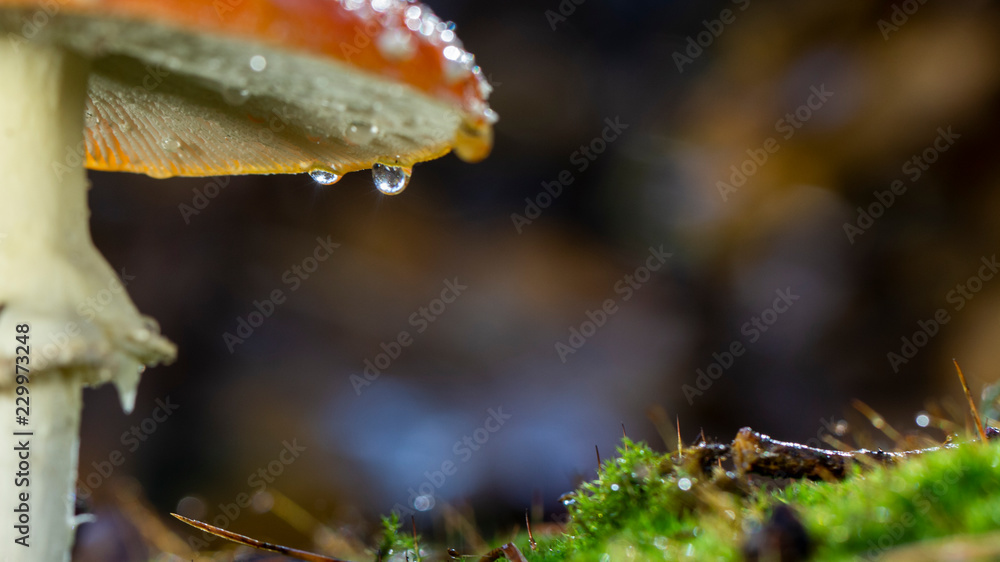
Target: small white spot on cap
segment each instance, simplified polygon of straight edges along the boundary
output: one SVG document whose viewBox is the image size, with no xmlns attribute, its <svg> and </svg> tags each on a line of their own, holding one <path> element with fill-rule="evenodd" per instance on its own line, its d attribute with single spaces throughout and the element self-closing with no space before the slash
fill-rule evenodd
<svg viewBox="0 0 1000 562">
<path fill-rule="evenodd" d="M 415 53 L 416 48 L 414 46 L 409 33 L 402 29 L 394 28 L 383 31 L 378 37 L 376 41 L 376 45 L 380 53 L 386 58 L 390 60 L 403 61 L 410 59 Z"/>
</svg>

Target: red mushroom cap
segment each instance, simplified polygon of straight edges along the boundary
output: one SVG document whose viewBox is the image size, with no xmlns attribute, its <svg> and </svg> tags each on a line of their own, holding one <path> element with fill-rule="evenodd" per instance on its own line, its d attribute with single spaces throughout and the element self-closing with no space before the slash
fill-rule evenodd
<svg viewBox="0 0 1000 562">
<path fill-rule="evenodd" d="M 7 28 L 27 39 L 54 42 L 81 53 L 93 62 L 84 125 L 87 168 L 144 173 L 156 177 L 259 173 L 290 173 L 326 170 L 336 175 L 381 164 L 402 167 L 441 156 L 453 148 L 464 160 L 477 161 L 490 151 L 495 114 L 485 103 L 491 88 L 454 33 L 454 25 L 440 20 L 426 6 L 408 0 L 60 0 L 59 4 L 11 0 L 0 0 Z M 24 24 L 11 30 L 11 21 Z"/>
</svg>

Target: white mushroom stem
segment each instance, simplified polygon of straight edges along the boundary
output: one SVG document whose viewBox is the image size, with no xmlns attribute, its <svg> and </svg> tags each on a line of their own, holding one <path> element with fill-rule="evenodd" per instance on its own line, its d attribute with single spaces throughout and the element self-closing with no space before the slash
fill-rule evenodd
<svg viewBox="0 0 1000 562">
<path fill-rule="evenodd" d="M 126 409 L 131 409 L 141 366 L 172 359 L 174 346 L 158 335 L 155 325 L 138 314 L 110 266 L 92 244 L 88 228 L 87 181 L 82 162 L 83 115 L 87 92 L 87 62 L 57 46 L 2 40 L 0 46 L 0 308 L 0 489 L 0 550 L 9 561 L 68 561 L 73 537 L 73 496 L 75 487 L 82 385 L 113 381 L 119 386 Z M 28 426 L 15 424 L 15 389 L 16 325 L 29 325 L 30 410 Z M 30 548 L 16 546 L 12 510 L 24 491 L 30 492 Z M 17 439 L 12 432 L 30 430 L 30 486 L 15 486 Z M 101 295 L 112 295 L 111 300 L 96 300 Z"/>
<path fill-rule="evenodd" d="M 77 374 L 70 372 L 50 372 L 30 383 L 31 423 L 27 428 L 15 424 L 13 408 L 3 408 L 3 445 L 0 449 L 0 463 L 4 473 L 0 483 L 0 496 L 3 502 L 4 521 L 0 526 L 0 549 L 10 562 L 32 562 L 68 560 L 74 537 L 74 504 L 73 497 L 77 470 L 80 416 L 82 403 L 82 384 Z M 15 539 L 25 540 L 21 529 L 14 526 L 22 513 L 11 511 L 27 506 L 28 526 L 27 548 L 15 543 Z M 15 486 L 15 473 L 23 474 L 28 480 L 28 486 Z M 14 394 L 8 390 L 0 394 L 0 400 L 13 405 Z M 27 471 L 17 468 L 22 459 L 27 461 Z M 26 430 L 33 434 L 29 436 L 12 435 Z M 27 502 L 21 502 L 21 493 L 28 493 Z M 26 460 L 19 456 L 26 452 Z"/>
</svg>

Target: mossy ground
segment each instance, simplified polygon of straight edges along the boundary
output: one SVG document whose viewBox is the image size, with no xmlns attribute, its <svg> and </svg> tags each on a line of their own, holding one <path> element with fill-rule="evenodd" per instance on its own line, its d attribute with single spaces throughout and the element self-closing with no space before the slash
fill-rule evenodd
<svg viewBox="0 0 1000 562">
<path fill-rule="evenodd" d="M 943 548 L 961 549 L 975 541 L 973 536 L 1000 528 L 1000 449 L 997 444 L 970 443 L 956 448 L 923 454 L 894 466 L 859 469 L 842 482 L 795 481 L 783 488 L 757 483 L 739 493 L 724 491 L 706 476 L 689 474 L 665 454 L 655 453 L 646 445 L 625 440 L 617 458 L 604 461 L 596 479 L 581 486 L 568 507 L 571 519 L 563 535 L 538 537 L 537 551 L 530 550 L 526 534 L 515 542 L 529 561 L 652 560 L 744 560 L 743 544 L 766 523 L 771 510 L 780 503 L 790 505 L 804 526 L 812 547 L 812 560 L 914 559 L 912 551 L 904 556 L 905 545 L 929 540 L 922 552 L 934 560 L 933 549 L 943 543 L 934 539 L 946 538 Z M 984 557 L 968 559 L 1000 560 L 1000 538 L 988 537 Z"/>
<path fill-rule="evenodd" d="M 566 501 L 570 519 L 561 532 L 543 536 L 536 530 L 537 548 L 531 549 L 525 532 L 514 542 L 529 562 L 552 562 L 678 560 L 717 561 L 761 560 L 770 562 L 872 560 L 911 562 L 942 560 L 1000 560 L 1000 444 L 996 438 L 986 445 L 978 441 L 912 456 L 889 466 L 858 465 L 841 481 L 795 481 L 779 483 L 767 478 L 748 479 L 710 464 L 707 475 L 697 454 L 706 448 L 689 448 L 681 455 L 655 452 L 648 446 L 625 439 L 616 458 L 603 461 L 596 479 L 585 483 Z M 414 557 L 416 539 L 396 514 L 385 518 L 375 558 L 388 562 L 448 558 L 436 548 L 419 548 L 426 556 Z M 747 556 L 747 545 L 757 545 L 759 555 Z M 780 555 L 781 545 L 792 547 Z"/>
</svg>

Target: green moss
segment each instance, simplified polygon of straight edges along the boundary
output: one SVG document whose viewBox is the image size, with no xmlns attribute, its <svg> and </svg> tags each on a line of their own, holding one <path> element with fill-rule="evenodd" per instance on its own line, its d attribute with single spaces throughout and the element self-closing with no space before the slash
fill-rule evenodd
<svg viewBox="0 0 1000 562">
<path fill-rule="evenodd" d="M 416 555 L 416 541 L 420 537 L 400 531 L 402 524 L 398 514 L 394 512 L 390 515 L 381 517 L 381 540 L 378 550 L 378 556 L 380 560 L 385 558 L 396 559 L 401 558 L 411 560 L 418 561 L 420 557 Z"/>
<path fill-rule="evenodd" d="M 959 448 L 927 454 L 896 467 L 867 471 L 838 484 L 820 484 L 800 483 L 777 495 L 777 499 L 799 507 L 800 515 L 819 546 L 817 559 L 836 560 L 852 556 L 875 558 L 900 545 L 933 538 L 980 533 L 1000 528 L 1000 451 L 995 444 L 988 446 L 972 443 Z"/>
<path fill-rule="evenodd" d="M 899 546 L 927 539 L 980 533 L 1000 528 L 1000 448 L 974 444 L 918 456 L 896 466 L 857 470 L 843 482 L 795 482 L 783 489 L 754 487 L 742 494 L 724 491 L 708 477 L 692 474 L 646 446 L 625 440 L 618 459 L 604 461 L 597 479 L 581 486 L 568 506 L 571 519 L 564 535 L 539 540 L 538 551 L 531 552 L 525 539 L 517 543 L 530 561 L 649 560 L 743 560 L 741 549 L 749 533 L 765 522 L 769 511 L 778 501 L 793 506 L 815 547 L 815 560 L 874 559 Z"/>
</svg>

